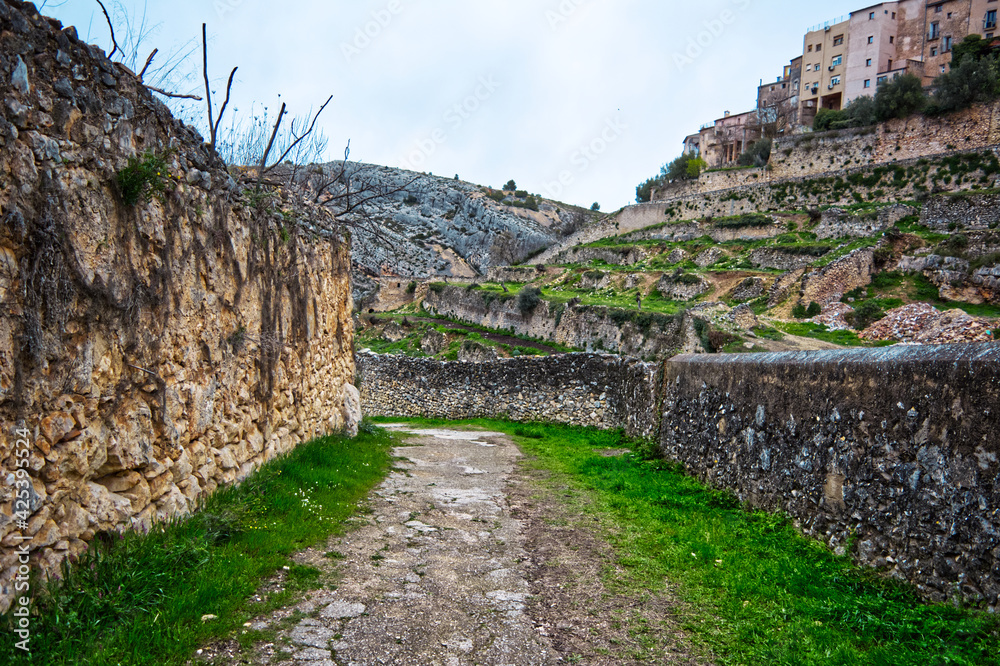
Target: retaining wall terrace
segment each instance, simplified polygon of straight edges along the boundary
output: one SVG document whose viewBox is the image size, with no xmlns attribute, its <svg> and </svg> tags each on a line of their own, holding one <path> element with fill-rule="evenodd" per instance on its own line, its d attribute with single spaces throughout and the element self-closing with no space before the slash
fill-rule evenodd
<svg viewBox="0 0 1000 666">
<path fill-rule="evenodd" d="M 363 351 L 356 356 L 363 410 L 367 414 L 394 417 L 419 417 L 457 419 L 482 418 L 505 418 L 520 422 L 544 421 L 602 428 L 623 428 L 631 437 L 648 438 L 655 436 L 657 429 L 657 385 L 659 366 L 624 357 L 590 354 L 571 354 L 538 358 L 505 359 L 483 363 L 445 362 L 394 355 L 378 355 Z"/>
<path fill-rule="evenodd" d="M 31 3 L 0 1 L 0 266 L 0 610 L 8 608 L 25 546 L 34 571 L 58 572 L 61 561 L 80 555 L 100 532 L 140 529 L 189 511 L 214 488 L 241 480 L 256 467 L 305 441 L 338 429 L 356 429 L 360 413 L 355 387 L 349 242 L 316 229 L 323 215 L 278 191 L 269 205 L 251 206 L 222 161 L 139 82 L 136 75 L 78 39 L 75 31 L 39 15 Z M 117 177 L 138 161 L 154 164 L 162 187 L 161 195 L 124 200 Z"/>
<path fill-rule="evenodd" d="M 805 532 L 841 550 L 853 542 L 852 558 L 914 584 L 931 600 L 956 596 L 983 601 L 995 611 L 1000 603 L 1000 441 L 997 430 L 1000 395 L 1000 344 L 988 344 L 744 355 L 685 355 L 656 366 L 614 356 L 572 355 L 542 359 L 513 359 L 478 365 L 362 354 L 358 357 L 364 410 L 372 415 L 456 417 L 504 416 L 517 420 L 543 420 L 609 428 L 624 427 L 633 436 L 657 435 L 663 453 L 712 486 L 731 490 L 742 500 L 754 506 L 787 512 Z"/>
</svg>

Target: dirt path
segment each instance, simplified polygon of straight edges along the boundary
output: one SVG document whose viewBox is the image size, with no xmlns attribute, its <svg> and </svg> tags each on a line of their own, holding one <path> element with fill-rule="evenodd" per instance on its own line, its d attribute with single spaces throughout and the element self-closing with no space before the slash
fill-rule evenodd
<svg viewBox="0 0 1000 666">
<path fill-rule="evenodd" d="M 410 434 L 409 446 L 395 449 L 401 463 L 370 498 L 370 512 L 358 529 L 327 544 L 335 559 L 313 550 L 296 555 L 296 561 L 336 572 L 337 587 L 315 592 L 296 606 L 253 623 L 254 630 L 276 630 L 275 639 L 243 653 L 234 640 L 206 649 L 199 658 L 214 664 L 274 664 L 308 666 L 391 664 L 425 666 L 674 663 L 695 665 L 675 620 L 676 603 L 662 594 L 611 594 L 601 582 L 602 573 L 615 567 L 606 544 L 594 535 L 592 521 L 563 501 L 565 493 L 545 481 L 545 475 L 519 464 L 520 452 L 506 436 L 498 433 L 397 429 Z"/>
</svg>

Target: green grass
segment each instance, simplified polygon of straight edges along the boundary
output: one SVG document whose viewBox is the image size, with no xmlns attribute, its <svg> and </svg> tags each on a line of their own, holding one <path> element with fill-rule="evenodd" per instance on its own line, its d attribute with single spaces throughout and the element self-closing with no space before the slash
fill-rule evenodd
<svg viewBox="0 0 1000 666">
<path fill-rule="evenodd" d="M 774 326 L 785 333 L 802 337 L 808 337 L 839 345 L 851 347 L 869 346 L 859 338 L 856 332 L 847 330 L 830 330 L 825 325 L 799 322 L 774 322 Z"/>
<path fill-rule="evenodd" d="M 316 586 L 319 571 L 291 564 L 289 556 L 343 530 L 345 520 L 389 468 L 392 437 L 380 430 L 366 427 L 356 440 L 330 436 L 299 446 L 290 455 L 267 464 L 238 486 L 222 489 L 207 499 L 200 511 L 188 517 L 156 526 L 146 536 L 131 532 L 97 540 L 75 565 L 63 569 L 63 582 L 33 583 L 32 652 L 28 660 L 14 646 L 11 615 L 0 618 L 0 651 L 10 663 L 61 664 L 184 664 L 196 648 L 211 640 L 233 634 L 244 622 L 269 609 L 295 602 L 295 592 Z M 258 602 L 249 601 L 261 584 L 284 566 L 289 566 L 284 590 Z M 219 619 L 203 623 L 201 616 L 215 614 Z"/>
<path fill-rule="evenodd" d="M 642 455 L 650 447 L 625 441 L 620 433 L 552 425 L 522 425 L 491 421 L 472 421 L 474 425 L 511 433 L 524 451 L 535 459 L 529 463 L 551 471 L 553 485 L 571 487 L 606 531 L 613 550 L 612 557 L 626 574 L 605 574 L 610 590 L 662 591 L 667 582 L 685 604 L 677 613 L 695 642 L 710 648 L 717 664 L 790 665 L 997 665 L 1000 652 L 1000 618 L 976 611 L 922 602 L 911 588 L 855 566 L 845 557 L 836 556 L 820 543 L 801 536 L 786 517 L 743 508 L 730 493 L 710 490 L 669 463 Z M 619 448 L 630 444 L 637 453 L 622 457 L 603 458 L 596 450 Z M 437 426 L 447 422 L 422 421 Z"/>
</svg>

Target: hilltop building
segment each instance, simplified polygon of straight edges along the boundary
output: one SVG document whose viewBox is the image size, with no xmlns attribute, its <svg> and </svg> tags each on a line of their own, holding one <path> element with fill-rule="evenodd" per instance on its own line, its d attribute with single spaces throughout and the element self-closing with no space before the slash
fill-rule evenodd
<svg viewBox="0 0 1000 666">
<path fill-rule="evenodd" d="M 972 33 L 987 39 L 997 38 L 998 0 L 899 0 L 872 5 L 809 29 L 804 36 L 802 54 L 791 60 L 775 83 L 763 84 L 758 89 L 757 108 L 753 111 L 720 119 L 703 127 L 696 140 L 689 136 L 685 141 L 685 151 L 696 142 L 700 153 L 710 166 L 723 166 L 736 160 L 743 148 L 762 136 L 773 136 L 811 125 L 820 109 L 840 109 L 856 98 L 874 94 L 879 84 L 905 74 L 915 74 L 927 85 L 950 67 L 953 46 Z"/>
</svg>

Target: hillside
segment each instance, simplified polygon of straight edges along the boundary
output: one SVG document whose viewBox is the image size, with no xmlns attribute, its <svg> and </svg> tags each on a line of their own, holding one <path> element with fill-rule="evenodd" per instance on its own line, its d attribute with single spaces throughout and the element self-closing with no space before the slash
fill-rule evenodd
<svg viewBox="0 0 1000 666">
<path fill-rule="evenodd" d="M 511 252 L 515 260 L 522 260 L 556 243 L 565 236 L 600 217 L 599 213 L 515 191 L 505 192 L 455 179 L 417 173 L 383 166 L 349 163 L 345 171 L 352 181 L 362 183 L 365 191 L 380 194 L 364 211 L 368 219 L 355 226 L 352 245 L 356 300 L 360 302 L 377 287 L 371 278 L 379 276 L 395 276 L 420 279 L 463 277 L 470 278 L 485 274 L 490 267 L 507 263 L 496 256 L 495 240 L 507 231 L 512 238 Z M 345 165 L 336 161 L 321 167 L 328 172 L 339 172 Z"/>
</svg>

